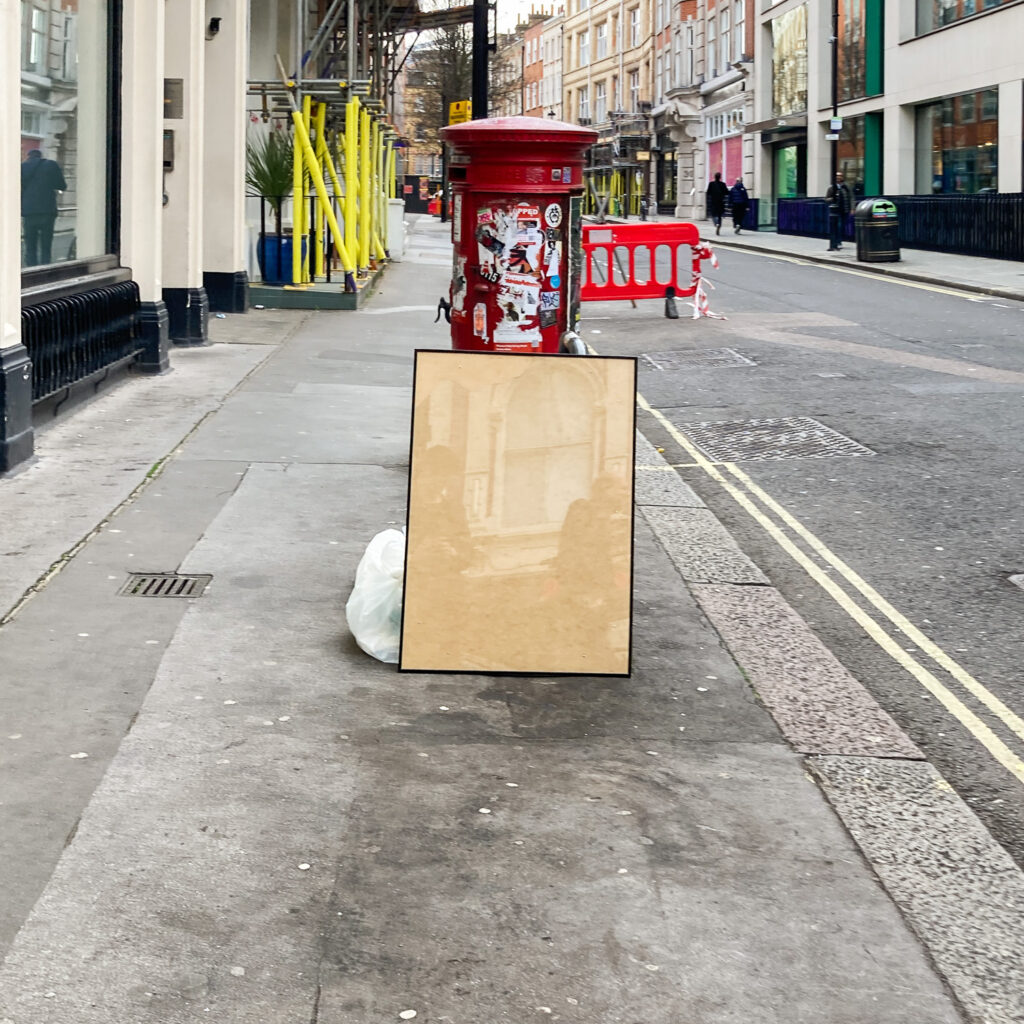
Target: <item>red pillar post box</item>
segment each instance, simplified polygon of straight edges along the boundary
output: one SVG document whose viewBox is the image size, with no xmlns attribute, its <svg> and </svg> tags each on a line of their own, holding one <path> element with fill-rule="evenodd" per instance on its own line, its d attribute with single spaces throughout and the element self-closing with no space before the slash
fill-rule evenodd
<svg viewBox="0 0 1024 1024">
<path fill-rule="evenodd" d="M 449 178 L 453 194 L 452 212 L 453 274 L 450 296 L 453 349 L 557 353 L 563 333 L 575 324 L 579 300 L 579 260 L 572 257 L 579 248 L 579 203 L 570 200 L 582 196 L 584 155 L 598 137 L 593 129 L 538 118 L 517 116 L 474 121 L 443 128 L 440 136 L 450 145 Z"/>
</svg>

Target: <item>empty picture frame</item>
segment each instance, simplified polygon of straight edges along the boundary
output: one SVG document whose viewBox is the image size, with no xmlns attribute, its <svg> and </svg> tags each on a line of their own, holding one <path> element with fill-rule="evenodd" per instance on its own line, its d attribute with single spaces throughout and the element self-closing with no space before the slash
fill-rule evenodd
<svg viewBox="0 0 1024 1024">
<path fill-rule="evenodd" d="M 415 362 L 404 600 L 399 668 L 404 671 L 629 675 L 632 631 L 633 499 L 636 359 L 420 350 Z"/>
</svg>

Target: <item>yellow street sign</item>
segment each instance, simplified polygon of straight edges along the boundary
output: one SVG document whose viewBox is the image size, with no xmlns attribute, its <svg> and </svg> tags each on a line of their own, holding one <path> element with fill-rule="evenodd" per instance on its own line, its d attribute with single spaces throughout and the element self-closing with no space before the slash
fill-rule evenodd
<svg viewBox="0 0 1024 1024">
<path fill-rule="evenodd" d="M 463 101 L 456 101 L 449 104 L 449 124 L 457 124 L 467 122 L 472 119 L 472 105 L 471 100 L 465 100 Z"/>
</svg>

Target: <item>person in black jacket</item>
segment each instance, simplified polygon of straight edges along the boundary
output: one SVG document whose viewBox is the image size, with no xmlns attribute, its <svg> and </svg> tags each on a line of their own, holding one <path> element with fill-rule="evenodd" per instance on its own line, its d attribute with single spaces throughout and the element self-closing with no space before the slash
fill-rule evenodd
<svg viewBox="0 0 1024 1024">
<path fill-rule="evenodd" d="M 740 233 L 743 220 L 750 205 L 748 193 L 741 178 L 737 178 L 735 183 L 729 193 L 733 223 L 735 233 Z"/>
<path fill-rule="evenodd" d="M 843 176 L 840 171 L 836 176 L 835 183 L 828 188 L 825 198 L 829 201 L 829 217 L 830 239 L 829 251 L 834 251 L 842 248 L 841 243 L 845 221 L 851 210 L 852 205 L 850 189 L 846 184 Z"/>
<path fill-rule="evenodd" d="M 716 226 L 716 234 L 720 234 L 721 225 L 729 192 L 728 186 L 721 179 L 721 172 L 715 172 L 713 181 L 709 183 L 706 193 L 708 215 Z"/>
<path fill-rule="evenodd" d="M 57 191 L 65 191 L 68 187 L 58 162 L 43 158 L 41 150 L 33 149 L 28 151 L 26 160 L 21 164 L 21 209 L 23 220 L 25 253 L 24 266 L 46 265 L 52 262 L 52 241 L 57 213 Z"/>
</svg>

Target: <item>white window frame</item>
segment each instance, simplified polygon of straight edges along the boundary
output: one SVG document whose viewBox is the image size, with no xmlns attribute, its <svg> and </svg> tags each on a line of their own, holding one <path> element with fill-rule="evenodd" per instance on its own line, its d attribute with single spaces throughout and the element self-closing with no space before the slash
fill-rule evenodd
<svg viewBox="0 0 1024 1024">
<path fill-rule="evenodd" d="M 581 68 L 586 67 L 589 63 L 589 29 L 585 29 L 578 34 L 577 41 L 577 55 L 578 61 L 577 66 Z"/>
<path fill-rule="evenodd" d="M 595 60 L 600 60 L 606 57 L 608 53 L 607 22 L 603 22 L 595 27 Z"/>
<path fill-rule="evenodd" d="M 631 113 L 639 111 L 640 93 L 640 73 L 639 69 L 634 69 L 629 72 L 630 108 Z"/>
<path fill-rule="evenodd" d="M 608 119 L 607 100 L 607 89 L 606 82 L 603 80 L 595 84 L 594 123 L 603 123 Z"/>
<path fill-rule="evenodd" d="M 728 71 L 731 59 L 731 14 L 729 4 L 725 3 L 718 15 L 719 29 L 720 73 L 724 74 Z"/>
<path fill-rule="evenodd" d="M 589 89 L 585 84 L 578 89 L 577 103 L 578 113 L 578 120 L 590 120 Z"/>
<path fill-rule="evenodd" d="M 745 54 L 745 0 L 735 0 L 733 20 L 734 50 L 734 59 L 737 63 L 742 60 Z"/>
<path fill-rule="evenodd" d="M 630 48 L 636 47 L 640 45 L 640 35 L 641 31 L 640 24 L 640 6 L 630 8 L 629 14 L 630 18 Z"/>
<path fill-rule="evenodd" d="M 706 45 L 707 79 L 710 80 L 717 76 L 717 66 L 716 62 L 717 52 L 717 38 L 716 29 L 717 21 L 716 16 L 712 15 L 707 18 L 706 39 Z"/>
</svg>

